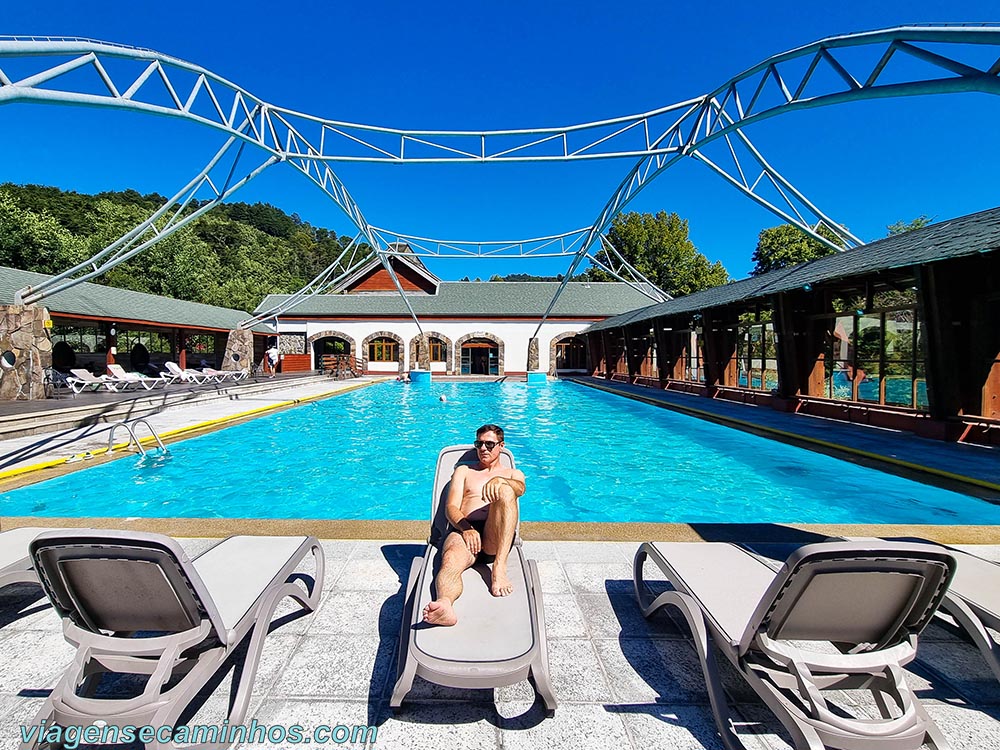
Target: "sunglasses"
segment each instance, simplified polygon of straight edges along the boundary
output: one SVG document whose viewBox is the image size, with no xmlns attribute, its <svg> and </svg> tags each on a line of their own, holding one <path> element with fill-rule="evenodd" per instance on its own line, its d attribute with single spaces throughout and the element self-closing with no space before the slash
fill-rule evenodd
<svg viewBox="0 0 1000 750">
<path fill-rule="evenodd" d="M 492 441 L 475 440 L 474 445 L 477 450 L 478 449 L 484 447 L 489 451 L 494 450 L 500 443 Z"/>
</svg>

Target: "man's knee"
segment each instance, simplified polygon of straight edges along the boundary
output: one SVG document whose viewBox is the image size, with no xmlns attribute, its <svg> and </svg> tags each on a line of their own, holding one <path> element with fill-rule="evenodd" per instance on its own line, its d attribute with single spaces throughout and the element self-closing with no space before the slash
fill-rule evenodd
<svg viewBox="0 0 1000 750">
<path fill-rule="evenodd" d="M 473 557 L 463 542 L 447 544 L 442 552 L 442 568 L 453 569 L 463 569 L 469 566 L 469 562 Z"/>
<path fill-rule="evenodd" d="M 506 506 L 516 506 L 517 497 L 514 491 L 510 486 L 505 484 L 500 489 L 497 498 L 493 500 L 493 504 L 500 504 Z"/>
</svg>

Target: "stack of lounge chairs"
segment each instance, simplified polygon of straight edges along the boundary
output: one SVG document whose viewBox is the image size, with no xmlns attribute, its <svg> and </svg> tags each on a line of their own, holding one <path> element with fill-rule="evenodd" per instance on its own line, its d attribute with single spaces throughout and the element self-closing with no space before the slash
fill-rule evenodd
<svg viewBox="0 0 1000 750">
<path fill-rule="evenodd" d="M 176 363 L 168 361 L 164 363 L 165 370 L 155 377 L 136 372 L 126 372 L 122 366 L 115 364 L 107 365 L 108 374 L 97 376 L 82 368 L 70 369 L 70 375 L 64 376 L 53 369 L 48 377 L 55 384 L 63 385 L 71 389 L 74 395 L 88 389 L 92 391 L 105 390 L 113 392 L 121 392 L 140 389 L 148 391 L 158 387 L 165 387 L 176 382 L 180 382 L 191 385 L 202 385 L 208 383 L 238 382 L 248 377 L 249 373 L 244 370 L 218 370 L 207 366 L 201 370 L 180 368 Z"/>
</svg>

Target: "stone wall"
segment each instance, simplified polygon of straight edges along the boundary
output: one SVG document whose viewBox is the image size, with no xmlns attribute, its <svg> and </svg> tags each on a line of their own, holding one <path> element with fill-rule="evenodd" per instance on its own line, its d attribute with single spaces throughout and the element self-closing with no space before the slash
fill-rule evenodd
<svg viewBox="0 0 1000 750">
<path fill-rule="evenodd" d="M 221 369 L 226 370 L 248 370 L 254 366 L 253 333 L 249 330 L 233 329 L 229 333 Z M 232 358 L 234 354 L 239 356 L 238 362 Z"/>
<path fill-rule="evenodd" d="M 279 352 L 282 354 L 306 354 L 306 339 L 305 335 L 293 334 L 282 334 L 279 338 Z"/>
<path fill-rule="evenodd" d="M 0 369 L 0 400 L 11 400 L 17 398 L 45 399 L 47 395 L 44 380 L 44 369 L 51 366 L 51 354 L 52 346 L 48 330 L 44 323 L 49 320 L 48 310 L 43 307 L 15 305 L 0 305 L 0 353 L 11 351 L 16 358 L 14 370 Z"/>
</svg>

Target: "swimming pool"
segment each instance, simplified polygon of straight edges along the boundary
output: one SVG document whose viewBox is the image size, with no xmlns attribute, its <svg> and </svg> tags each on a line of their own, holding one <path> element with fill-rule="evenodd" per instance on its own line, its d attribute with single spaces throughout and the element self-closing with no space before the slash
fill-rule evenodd
<svg viewBox="0 0 1000 750">
<path fill-rule="evenodd" d="M 877 471 L 566 381 L 531 387 L 522 383 L 434 383 L 422 386 L 388 382 L 291 409 L 172 445 L 168 457 L 142 459 L 129 457 L 0 495 L 2 514 L 38 516 L 359 519 L 427 519 L 434 462 L 441 446 L 472 441 L 477 426 L 492 421 L 507 429 L 507 444 L 527 478 L 528 491 L 520 506 L 524 521 L 1000 524 L 1000 506 Z"/>
</svg>

